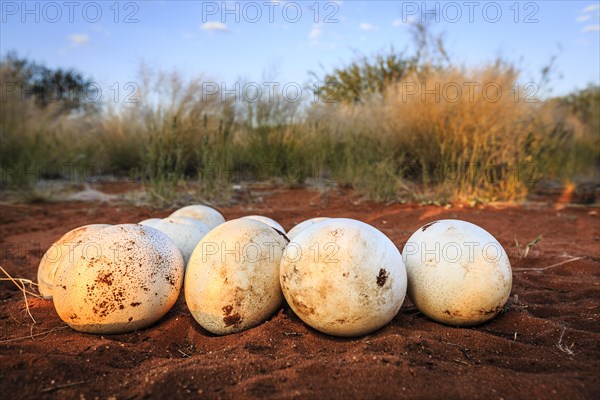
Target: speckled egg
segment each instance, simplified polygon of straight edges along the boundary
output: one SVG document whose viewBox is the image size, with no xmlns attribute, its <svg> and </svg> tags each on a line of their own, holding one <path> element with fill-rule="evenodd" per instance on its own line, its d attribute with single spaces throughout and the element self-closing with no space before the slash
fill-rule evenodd
<svg viewBox="0 0 600 400">
<path fill-rule="evenodd" d="M 510 295 L 512 283 L 512 272 L 507 254 L 498 241 L 489 233 L 478 226 L 468 222 L 457 220 L 439 220 L 425 225 L 417 230 L 408 240 L 403 250 L 403 254 L 408 274 L 408 294 L 416 306 L 423 314 L 436 321 L 447 324 L 468 326 L 480 324 L 491 319 L 501 311 Z"/>
<path fill-rule="evenodd" d="M 168 217 L 155 223 L 153 227 L 163 232 L 177 245 L 183 256 L 185 265 L 187 263 L 191 254 L 200 240 L 210 231 L 210 228 L 206 225 L 198 220 L 186 217 Z"/>
<path fill-rule="evenodd" d="M 163 317 L 176 301 L 182 285 L 184 270 L 183 259 L 181 253 L 174 243 L 162 232 L 150 227 L 133 224 L 126 224 L 107 227 L 85 236 L 74 248 L 75 259 L 73 263 L 60 265 L 56 272 L 54 283 L 54 305 L 61 319 L 74 329 L 81 332 L 111 334 L 133 331 L 150 325 Z"/>
<path fill-rule="evenodd" d="M 276 221 L 268 217 L 257 215 L 251 215 L 249 216 L 245 216 L 241 218 L 243 218 L 252 219 L 266 224 L 272 227 L 285 234 L 286 232 L 284 228 Z"/>
<path fill-rule="evenodd" d="M 186 272 L 184 288 L 186 303 L 192 315 L 203 328 L 215 334 L 222 335 L 238 332 L 255 326 L 267 320 L 281 306 L 283 297 L 279 283 L 279 266 L 283 251 L 288 241 L 284 235 L 264 223 L 247 218 L 243 218 L 229 221 L 213 229 L 199 242 L 190 259 Z"/>
<path fill-rule="evenodd" d="M 288 232 L 287 233 L 288 239 L 293 240 L 293 238 L 303 230 L 312 225 L 319 222 L 329 219 L 328 217 L 316 217 L 301 222 L 296 225 Z"/>
<path fill-rule="evenodd" d="M 73 248 L 84 236 L 88 234 L 104 228 L 110 226 L 106 224 L 91 224 L 76 228 L 66 233 L 47 250 L 40 262 L 37 275 L 39 292 L 45 299 L 52 299 L 54 277 L 58 266 L 62 263 L 69 263 L 74 261 L 74 257 Z"/>
<path fill-rule="evenodd" d="M 292 309 L 305 323 L 324 333 L 337 336 L 358 336 L 370 333 L 386 325 L 398 313 L 406 294 L 407 276 L 400 252 L 388 237 L 375 228 L 365 223 L 351 219 L 331 218 L 308 227 L 299 233 L 287 247 L 280 266 L 280 281 L 285 298 Z"/>
<path fill-rule="evenodd" d="M 179 209 L 174 212 L 169 216 L 174 217 L 186 217 L 198 220 L 206 225 L 211 229 L 225 222 L 225 219 L 221 213 L 215 209 L 204 205 L 190 205 Z"/>
</svg>

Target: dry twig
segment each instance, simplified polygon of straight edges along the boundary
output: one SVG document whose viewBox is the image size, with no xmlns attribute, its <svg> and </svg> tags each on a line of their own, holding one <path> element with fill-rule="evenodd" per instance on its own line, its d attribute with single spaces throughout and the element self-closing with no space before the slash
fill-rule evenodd
<svg viewBox="0 0 600 400">
<path fill-rule="evenodd" d="M 32 291 L 27 290 L 25 286 L 27 284 L 31 285 L 29 286 L 37 285 L 36 283 L 28 279 L 20 278 L 14 278 L 0 265 L 0 270 L 8 278 L 0 278 L 0 281 L 10 281 L 21 290 L 24 298 L 26 310 L 29 316 L 33 322 L 33 325 L 37 323 L 31 313 L 30 310 L 27 297 L 27 294 L 38 298 L 42 298 L 42 296 Z"/>
<path fill-rule="evenodd" d="M 46 331 L 40 332 L 35 334 L 31 334 L 28 336 L 26 336 L 14 338 L 3 340 L 0 341 L 0 344 L 2 344 L 16 341 L 30 338 L 32 339 L 39 336 L 48 335 L 53 332 L 59 330 L 65 329 L 69 327 L 67 326 L 59 326 L 61 327 L 56 327 Z"/>
<path fill-rule="evenodd" d="M 575 343 L 571 343 L 571 345 L 567 345 L 562 343 L 562 340 L 566 329 L 563 325 L 561 332 L 558 342 L 556 343 L 556 347 L 563 352 L 569 355 L 569 356 L 573 356 L 574 354 L 573 350 L 574 344 Z"/>
<path fill-rule="evenodd" d="M 575 257 L 546 267 L 532 268 L 513 268 L 512 271 L 542 271 L 557 267 L 568 263 L 580 260 L 586 258 L 586 256 L 582 256 L 578 257 Z"/>
</svg>

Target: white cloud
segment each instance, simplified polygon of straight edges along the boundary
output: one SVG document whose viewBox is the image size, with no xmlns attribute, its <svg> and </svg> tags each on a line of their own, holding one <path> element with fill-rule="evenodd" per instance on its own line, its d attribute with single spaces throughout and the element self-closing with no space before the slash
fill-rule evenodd
<svg viewBox="0 0 600 400">
<path fill-rule="evenodd" d="M 584 27 L 581 32 L 596 32 L 600 31 L 600 25 L 588 25 Z"/>
<path fill-rule="evenodd" d="M 369 23 L 363 23 L 365 22 L 361 23 L 360 22 L 359 27 L 360 29 L 366 31 L 371 31 L 376 29 L 376 26 L 373 25 Z"/>
<path fill-rule="evenodd" d="M 600 5 L 598 4 L 591 4 L 593 5 L 589 5 L 582 10 L 582 13 L 589 13 L 595 11 L 600 10 Z"/>
<path fill-rule="evenodd" d="M 337 48 L 338 44 L 344 40 L 343 34 L 342 35 L 329 25 L 329 26 L 322 23 L 315 23 L 308 34 L 309 44 L 312 47 L 318 47 L 318 48 L 331 50 Z"/>
<path fill-rule="evenodd" d="M 590 5 L 581 10 L 580 15 L 576 18 L 576 22 L 579 23 L 589 21 L 593 23 L 590 19 L 597 20 L 600 18 L 600 4 L 594 4 Z M 590 32 L 597 31 L 597 25 L 586 25 L 582 30 L 582 32 Z"/>
<path fill-rule="evenodd" d="M 75 34 L 70 34 L 68 37 L 71 47 L 76 47 L 88 44 L 90 42 L 90 38 L 87 34 L 77 33 L 73 33 Z"/>
<path fill-rule="evenodd" d="M 588 20 L 592 17 L 589 14 L 585 14 L 577 17 L 576 22 L 583 22 Z"/>
<path fill-rule="evenodd" d="M 318 24 L 314 24 L 310 32 L 309 33 L 308 38 L 314 41 L 315 41 L 320 38 L 323 32 L 322 25 Z"/>
<path fill-rule="evenodd" d="M 204 23 L 201 25 L 201 29 L 208 31 L 219 31 L 224 32 L 228 31 L 226 24 L 216 21 L 211 21 Z"/>
<path fill-rule="evenodd" d="M 416 21 L 415 20 L 414 16 L 408 16 L 405 21 L 402 19 L 396 19 L 392 21 L 392 25 L 397 27 L 400 26 L 412 24 Z"/>
</svg>

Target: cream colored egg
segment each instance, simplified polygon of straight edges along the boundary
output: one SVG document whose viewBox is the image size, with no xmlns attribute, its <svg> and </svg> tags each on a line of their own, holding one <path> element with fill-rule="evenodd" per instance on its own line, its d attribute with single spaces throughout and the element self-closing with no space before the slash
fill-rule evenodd
<svg viewBox="0 0 600 400">
<path fill-rule="evenodd" d="M 208 226 L 198 220 L 186 217 L 168 217 L 155 223 L 153 227 L 165 233 L 177 246 L 180 250 L 184 259 L 184 263 L 187 263 L 191 254 L 202 237 L 207 234 L 210 230 Z"/>
<path fill-rule="evenodd" d="M 201 205 L 190 205 L 179 209 L 174 212 L 169 216 L 174 217 L 186 217 L 198 220 L 206 225 L 211 229 L 225 222 L 225 219 L 221 213 L 215 209 L 207 206 Z"/>
<path fill-rule="evenodd" d="M 222 335 L 241 331 L 255 326 L 265 321 L 281 306 L 283 297 L 279 283 L 279 265 L 283 251 L 288 241 L 284 235 L 266 224 L 246 218 L 229 221 L 213 229 L 199 242 L 190 259 L 186 272 L 184 289 L 187 306 L 195 319 L 203 328 L 215 334 Z"/>
<path fill-rule="evenodd" d="M 272 227 L 285 234 L 286 232 L 284 228 L 276 221 L 268 217 L 257 215 L 252 215 L 243 217 L 244 218 L 256 220 L 266 224 Z"/>
<path fill-rule="evenodd" d="M 328 217 L 316 217 L 301 222 L 294 226 L 287 234 L 289 240 L 293 240 L 294 237 L 303 230 L 312 225 L 319 222 L 329 219 Z"/>
<path fill-rule="evenodd" d="M 54 277 L 58 267 L 61 263 L 65 263 L 73 262 L 74 258 L 73 248 L 84 236 L 88 234 L 104 228 L 110 226 L 106 224 L 92 224 L 76 228 L 66 233 L 47 250 L 39 264 L 37 276 L 38 282 L 38 287 L 40 294 L 47 299 L 52 299 Z"/>
<path fill-rule="evenodd" d="M 159 218 L 149 218 L 138 223 L 139 225 L 143 225 L 152 227 L 162 219 Z"/>
<path fill-rule="evenodd" d="M 413 302 L 420 311 L 431 319 L 445 324 L 470 326 L 480 324 L 491 319 L 502 310 L 511 292 L 512 280 L 512 272 L 507 254 L 498 241 L 490 234 L 478 226 L 468 222 L 457 220 L 439 220 L 425 225 L 417 230 L 409 239 L 403 249 L 403 253 L 408 275 L 408 293 Z"/>
<path fill-rule="evenodd" d="M 407 276 L 400 252 L 392 242 L 381 232 L 368 224 L 351 219 L 331 218 L 308 227 L 301 232 L 289 243 L 283 256 L 280 268 L 280 281 L 285 298 L 292 309 L 305 323 L 324 333 L 337 336 L 358 336 L 370 333 L 382 327 L 395 317 L 401 306 L 406 294 Z"/>
<path fill-rule="evenodd" d="M 61 319 L 74 329 L 82 332 L 112 334 L 132 331 L 149 326 L 164 316 L 176 301 L 182 285 L 184 270 L 183 259 L 176 245 L 163 233 L 153 228 L 134 224 L 111 226 L 85 236 L 74 249 L 75 261 L 70 264 L 61 264 L 57 270 L 54 281 L 54 305 Z"/>
</svg>

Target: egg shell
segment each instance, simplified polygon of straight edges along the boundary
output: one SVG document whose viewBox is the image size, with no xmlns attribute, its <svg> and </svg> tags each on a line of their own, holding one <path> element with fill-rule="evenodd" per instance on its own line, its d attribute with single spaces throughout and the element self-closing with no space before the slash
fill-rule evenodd
<svg viewBox="0 0 600 400">
<path fill-rule="evenodd" d="M 166 234 L 177 246 L 181 252 L 184 259 L 184 263 L 187 264 L 190 256 L 198 243 L 210 230 L 208 226 L 198 220 L 186 217 L 168 217 L 159 221 L 153 225 L 154 228 L 159 230 Z"/>
<path fill-rule="evenodd" d="M 286 232 L 284 228 L 276 221 L 270 218 L 265 216 L 255 215 L 252 215 L 248 216 L 241 217 L 243 218 L 252 219 L 266 224 L 272 227 L 285 234 Z"/>
<path fill-rule="evenodd" d="M 328 217 L 316 217 L 301 222 L 296 225 L 291 229 L 287 233 L 287 238 L 291 240 L 298 234 L 303 230 L 312 225 L 319 222 L 329 219 Z"/>
<path fill-rule="evenodd" d="M 388 237 L 372 226 L 356 220 L 341 218 L 331 218 L 308 227 L 302 231 L 290 242 L 282 259 L 280 270 L 280 281 L 285 298 L 292 309 L 305 323 L 320 331 L 331 335 L 348 337 L 365 335 L 382 327 L 392 320 L 399 310 L 406 295 L 407 276 L 400 252 Z"/>
<path fill-rule="evenodd" d="M 38 269 L 37 277 L 38 283 L 38 289 L 40 293 L 45 299 L 52 299 L 54 277 L 57 269 L 61 263 L 73 261 L 73 254 L 72 250 L 76 243 L 86 235 L 109 226 L 108 224 L 91 224 L 76 228 L 66 233 L 49 248 L 41 259 Z"/>
<path fill-rule="evenodd" d="M 246 218 L 229 221 L 213 229 L 199 242 L 190 259 L 186 272 L 184 290 L 187 305 L 192 315 L 203 328 L 215 334 L 222 335 L 238 332 L 255 326 L 267 320 L 281 306 L 283 297 L 279 283 L 279 266 L 282 254 L 288 241 L 284 235 L 264 223 Z"/>
<path fill-rule="evenodd" d="M 172 213 L 169 217 L 186 217 L 198 220 L 206 225 L 211 229 L 225 222 L 225 219 L 221 213 L 215 209 L 208 206 L 202 205 L 190 205 L 181 208 Z"/>
<path fill-rule="evenodd" d="M 512 285 L 512 273 L 508 256 L 498 241 L 489 233 L 475 224 L 458 220 L 439 220 L 427 224 L 417 230 L 408 240 L 403 249 L 403 253 L 408 275 L 408 293 L 414 304 L 423 314 L 436 321 L 446 324 L 468 326 L 480 324 L 491 319 L 501 311 L 509 297 Z"/>
<path fill-rule="evenodd" d="M 152 227 L 162 219 L 159 218 L 149 218 L 138 223 L 139 225 L 143 225 Z"/>
<path fill-rule="evenodd" d="M 110 226 L 88 235 L 74 248 L 75 262 L 68 264 L 62 263 L 56 272 L 54 283 L 54 305 L 61 319 L 74 329 L 81 332 L 111 334 L 133 331 L 150 325 L 163 317 L 176 301 L 182 285 L 184 270 L 182 255 L 174 243 L 163 233 L 153 228 L 134 224 Z"/>
</svg>

